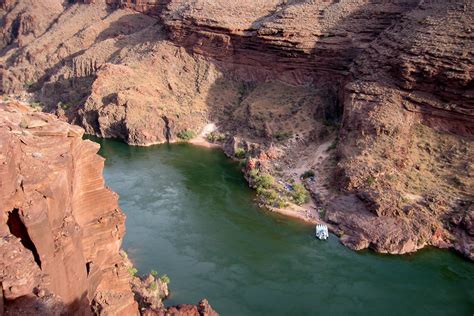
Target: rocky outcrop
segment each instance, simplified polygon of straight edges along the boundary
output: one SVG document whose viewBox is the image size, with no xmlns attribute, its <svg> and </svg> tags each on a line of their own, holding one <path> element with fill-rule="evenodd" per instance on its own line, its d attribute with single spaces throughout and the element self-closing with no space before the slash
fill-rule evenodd
<svg viewBox="0 0 474 316">
<path fill-rule="evenodd" d="M 358 203 L 350 202 L 351 198 L 347 196 L 334 200 L 330 205 L 329 220 L 343 228 L 346 240 L 354 242 L 355 248 L 370 247 L 380 252 L 400 253 L 411 252 L 428 245 L 458 248 L 469 258 L 474 258 L 474 236 L 460 224 L 461 218 L 471 218 L 473 201 L 472 193 L 474 186 L 472 179 L 474 110 L 473 70 L 474 56 L 469 52 L 474 49 L 470 27 L 473 22 L 474 5 L 469 2 L 439 2 L 433 1 L 422 4 L 393 27 L 382 34 L 352 66 L 354 80 L 345 87 L 344 116 L 340 137 L 339 154 L 341 158 L 339 165 L 343 190 L 357 196 Z M 361 201 L 364 207 L 358 208 Z"/>
<path fill-rule="evenodd" d="M 189 305 L 185 304 L 167 308 L 165 309 L 151 309 L 147 310 L 142 314 L 145 316 L 218 316 L 219 314 L 213 310 L 208 301 L 204 299 L 200 301 L 197 305 Z"/>
<path fill-rule="evenodd" d="M 58 0 L 51 0 L 39 1 L 29 0 L 23 1 L 1 0 L 0 5 L 1 28 L 0 29 L 0 50 L 9 45 L 16 45 L 22 47 L 30 43 L 46 31 L 55 20 L 63 11 L 62 1 Z"/>
<path fill-rule="evenodd" d="M 374 3 L 370 1 L 242 1 L 235 3 L 224 1 L 200 1 L 191 7 L 186 1 L 171 1 L 166 11 L 162 15 L 172 40 L 193 52 L 209 56 L 220 62 L 220 66 L 235 68 L 236 64 L 240 66 L 238 71 L 249 79 L 267 80 L 276 78 L 294 84 L 303 84 L 309 82 L 323 82 L 328 79 L 338 80 L 347 75 L 352 61 L 382 32 L 398 20 L 402 14 L 414 8 L 419 1 L 413 0 Z"/>
<path fill-rule="evenodd" d="M 92 142 L 82 140 L 84 130 L 60 121 L 51 115 L 33 111 L 28 107 L 17 104 L 1 104 L 0 109 L 0 206 L 0 227 L 2 255 L 0 259 L 0 283 L 4 294 L 6 315 L 35 313 L 28 306 L 49 313 L 91 314 L 90 304 L 94 304 L 101 315 L 138 315 L 138 309 L 129 285 L 130 277 L 119 251 L 125 230 L 125 217 L 118 205 L 118 196 L 104 186 L 102 175 L 104 159 L 97 155 L 99 146 Z"/>
</svg>

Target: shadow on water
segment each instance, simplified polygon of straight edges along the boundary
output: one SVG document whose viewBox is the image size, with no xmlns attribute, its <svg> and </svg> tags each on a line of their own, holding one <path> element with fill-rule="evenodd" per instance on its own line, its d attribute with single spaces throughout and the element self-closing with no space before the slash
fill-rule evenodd
<svg viewBox="0 0 474 316">
<path fill-rule="evenodd" d="M 470 315 L 474 307 L 474 265 L 449 251 L 427 249 L 411 256 L 395 256 L 379 255 L 369 252 L 356 253 L 342 246 L 334 235 L 326 242 L 320 242 L 313 237 L 313 228 L 261 210 L 255 205 L 252 192 L 247 186 L 237 165 L 229 160 L 219 151 L 182 144 L 160 145 L 143 148 L 131 147 L 117 141 L 100 140 L 102 156 L 110 158 L 106 161 L 105 176 L 108 185 L 120 195 L 120 203 L 127 216 L 127 231 L 124 246 L 141 272 L 145 273 L 153 269 L 170 276 L 172 296 L 166 304 L 192 303 L 204 297 L 208 298 L 213 306 L 224 315 L 381 315 Z"/>
</svg>

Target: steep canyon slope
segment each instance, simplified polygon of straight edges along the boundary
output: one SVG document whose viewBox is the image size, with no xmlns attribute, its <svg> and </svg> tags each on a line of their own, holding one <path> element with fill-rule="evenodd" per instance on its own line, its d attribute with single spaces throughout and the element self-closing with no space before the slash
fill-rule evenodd
<svg viewBox="0 0 474 316">
<path fill-rule="evenodd" d="M 6 302 L 6 314 L 13 315 L 33 313 L 58 315 L 62 313 L 90 314 L 90 304 L 101 314 L 132 315 L 138 314 L 138 308 L 129 285 L 130 275 L 119 252 L 125 229 L 125 216 L 119 208 L 117 195 L 104 186 L 102 175 L 104 159 L 96 154 L 99 148 L 98 144 L 82 140 L 83 129 L 58 120 L 52 115 L 34 111 L 20 104 L 1 104 L 0 109 L 0 176 L 0 194 L 1 216 L 0 225 L 2 256 L 0 263 L 1 285 Z"/>
<path fill-rule="evenodd" d="M 317 182 L 305 182 L 325 220 L 334 226 L 343 243 L 354 249 L 370 248 L 379 252 L 400 253 L 412 252 L 425 246 L 454 247 L 470 258 L 474 259 L 473 152 L 474 110 L 474 4 L 470 1 L 420 1 L 416 0 L 378 1 L 365 0 L 315 1 L 294 0 L 244 1 L 209 0 L 125 1 L 116 0 L 72 1 L 49 0 L 48 9 L 32 0 L 4 1 L 0 2 L 2 19 L 1 89 L 3 93 L 25 99 L 85 128 L 88 134 L 119 138 L 131 144 L 144 145 L 177 140 L 180 133 L 190 130 L 200 132 L 206 124 L 215 123 L 220 131 L 226 134 L 225 149 L 230 154 L 239 147 L 247 151 L 247 173 L 254 167 L 283 179 L 298 178 L 301 171 L 312 169 Z"/>
</svg>

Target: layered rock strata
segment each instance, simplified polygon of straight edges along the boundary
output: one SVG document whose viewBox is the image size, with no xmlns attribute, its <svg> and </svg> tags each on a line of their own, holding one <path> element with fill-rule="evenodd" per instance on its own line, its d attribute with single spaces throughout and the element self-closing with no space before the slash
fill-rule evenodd
<svg viewBox="0 0 474 316">
<path fill-rule="evenodd" d="M 1 105 L 0 106 L 0 227 L 2 254 L 0 265 L 0 283 L 4 294 L 6 315 L 31 312 L 28 307 L 42 311 L 86 315 L 91 314 L 90 304 L 95 305 L 99 315 L 138 315 L 138 308 L 129 285 L 130 275 L 119 253 L 125 229 L 125 217 L 118 205 L 118 196 L 105 187 L 102 175 L 104 159 L 97 155 L 99 146 L 92 142 L 82 140 L 83 129 L 57 120 L 54 116 L 35 111 L 19 104 Z"/>
</svg>

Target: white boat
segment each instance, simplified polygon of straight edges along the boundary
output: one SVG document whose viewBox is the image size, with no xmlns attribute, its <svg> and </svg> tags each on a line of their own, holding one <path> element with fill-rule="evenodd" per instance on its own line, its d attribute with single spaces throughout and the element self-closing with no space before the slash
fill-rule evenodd
<svg viewBox="0 0 474 316">
<path fill-rule="evenodd" d="M 321 240 L 326 240 L 329 236 L 328 228 L 327 225 L 321 224 L 317 224 L 315 230 L 316 237 L 320 239 Z"/>
</svg>

